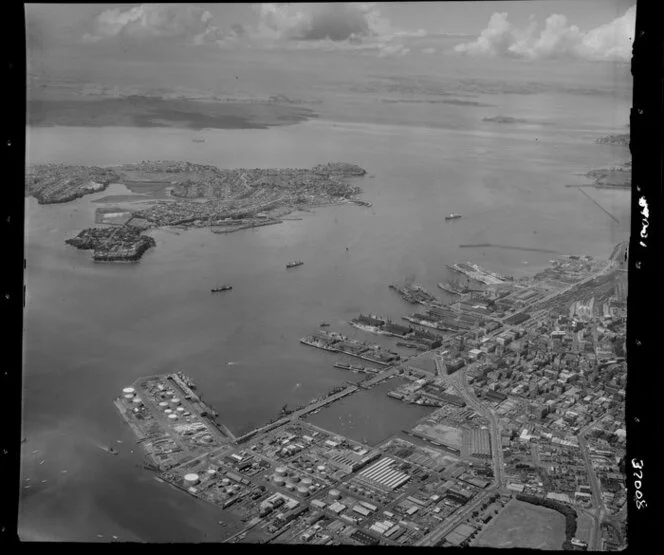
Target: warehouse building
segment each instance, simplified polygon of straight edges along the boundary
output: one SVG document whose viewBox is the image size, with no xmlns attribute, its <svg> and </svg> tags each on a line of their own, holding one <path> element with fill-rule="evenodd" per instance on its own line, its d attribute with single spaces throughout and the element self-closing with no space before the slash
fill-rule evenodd
<svg viewBox="0 0 664 555">
<path fill-rule="evenodd" d="M 393 490 L 399 487 L 409 480 L 410 476 L 394 468 L 396 461 L 388 457 L 385 457 L 380 460 L 363 471 L 358 475 L 358 479 L 363 482 L 367 483 L 372 486 L 385 490 Z"/>
</svg>

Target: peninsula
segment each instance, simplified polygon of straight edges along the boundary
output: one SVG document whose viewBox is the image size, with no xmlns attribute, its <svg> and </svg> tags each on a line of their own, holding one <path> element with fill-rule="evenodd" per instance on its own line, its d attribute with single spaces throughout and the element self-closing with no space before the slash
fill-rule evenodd
<svg viewBox="0 0 664 555">
<path fill-rule="evenodd" d="M 371 204 L 357 199 L 362 189 L 347 182 L 349 178 L 364 176 L 367 172 L 357 165 L 345 163 L 330 163 L 307 169 L 223 169 L 214 166 L 175 161 L 143 161 L 139 163 L 105 168 L 49 164 L 33 166 L 26 174 L 26 193 L 35 197 L 40 204 L 61 203 L 104 190 L 110 183 L 122 183 L 133 191 L 167 192 L 166 198 L 147 200 L 142 195 L 140 207 L 130 209 L 130 217 L 118 225 L 127 228 L 121 234 L 105 228 L 89 229 L 68 243 L 80 248 L 94 249 L 94 260 L 137 260 L 148 247 L 154 246 L 141 231 L 167 226 L 207 228 L 216 233 L 227 233 L 241 229 L 281 223 L 280 218 L 296 210 L 334 204 L 353 203 L 366 206 Z M 114 254 L 108 257 L 106 252 L 109 236 L 121 241 L 112 247 Z"/>
</svg>

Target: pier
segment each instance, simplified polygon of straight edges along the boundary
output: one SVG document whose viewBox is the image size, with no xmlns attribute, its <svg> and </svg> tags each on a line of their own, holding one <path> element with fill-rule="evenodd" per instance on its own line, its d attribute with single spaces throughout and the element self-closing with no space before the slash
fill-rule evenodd
<svg viewBox="0 0 664 555">
<path fill-rule="evenodd" d="M 283 417 L 276 421 L 251 431 L 237 438 L 236 442 L 240 444 L 245 442 L 258 434 L 264 433 L 279 427 L 289 422 L 302 417 L 333 402 L 353 393 L 359 389 L 358 386 L 349 386 L 341 391 L 333 394 L 325 398 L 300 409 L 294 411 L 288 415 Z"/>
</svg>

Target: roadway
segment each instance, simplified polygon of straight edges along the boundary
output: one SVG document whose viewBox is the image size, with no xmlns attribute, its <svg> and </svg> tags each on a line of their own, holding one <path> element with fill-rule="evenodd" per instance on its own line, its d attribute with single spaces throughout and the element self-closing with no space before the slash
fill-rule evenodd
<svg viewBox="0 0 664 555">
<path fill-rule="evenodd" d="M 588 513 L 592 515 L 594 521 L 594 525 L 591 531 L 588 550 L 600 550 L 601 538 L 601 523 L 607 511 L 602 497 L 600 484 L 593 467 L 592 464 L 585 439 L 585 434 L 602 421 L 604 417 L 589 424 L 580 431 L 578 435 L 579 447 L 583 457 L 592 493 L 592 498 L 593 510 Z"/>
<path fill-rule="evenodd" d="M 491 439 L 491 446 L 494 475 L 494 479 L 497 487 L 503 488 L 505 479 L 503 472 L 504 466 L 502 449 L 501 430 L 496 416 L 492 410 L 484 406 L 474 395 L 471 391 L 467 382 L 466 370 L 462 369 L 457 373 L 458 379 L 453 382 L 456 388 L 469 406 L 488 420 Z"/>
</svg>

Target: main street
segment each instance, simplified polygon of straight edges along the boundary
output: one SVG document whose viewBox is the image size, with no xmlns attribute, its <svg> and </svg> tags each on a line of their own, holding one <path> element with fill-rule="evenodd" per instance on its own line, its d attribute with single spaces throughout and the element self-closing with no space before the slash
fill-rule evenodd
<svg viewBox="0 0 664 555">
<path fill-rule="evenodd" d="M 586 425 L 578 434 L 579 447 L 583 457 L 592 493 L 592 498 L 593 510 L 589 512 L 593 515 L 594 525 L 590 535 L 589 550 L 599 550 L 601 542 L 601 523 L 606 513 L 606 507 L 602 497 L 600 484 L 593 467 L 592 464 L 585 439 L 585 434 L 601 422 L 603 418 Z"/>
<path fill-rule="evenodd" d="M 457 373 L 457 380 L 452 381 L 467 404 L 489 421 L 489 425 L 491 440 L 491 448 L 495 483 L 501 489 L 504 485 L 505 479 L 503 471 L 504 467 L 502 448 L 501 432 L 500 427 L 495 414 L 490 408 L 484 406 L 474 395 L 471 391 L 467 382 L 466 370 L 464 369 Z"/>
</svg>

